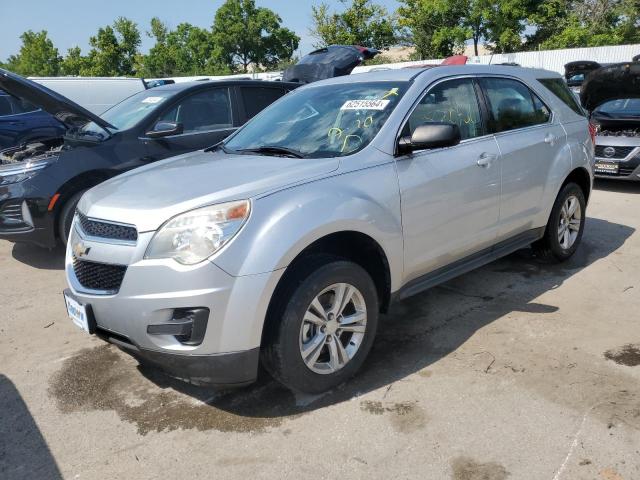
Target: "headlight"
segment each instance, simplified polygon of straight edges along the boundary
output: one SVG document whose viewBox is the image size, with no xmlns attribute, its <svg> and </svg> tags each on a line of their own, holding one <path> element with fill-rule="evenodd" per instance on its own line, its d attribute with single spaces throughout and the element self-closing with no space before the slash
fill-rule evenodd
<svg viewBox="0 0 640 480">
<path fill-rule="evenodd" d="M 3 185 L 15 183 L 25 180 L 34 176 L 39 171 L 51 164 L 50 158 L 45 160 L 38 160 L 21 163 L 4 165 L 0 167 L 0 185 Z"/>
<path fill-rule="evenodd" d="M 230 241 L 238 232 L 249 216 L 250 210 L 250 203 L 247 199 L 199 208 L 176 216 L 161 226 L 152 239 L 145 254 L 146 259 L 172 258 L 181 264 L 190 265 L 196 264 L 208 258 Z"/>
</svg>

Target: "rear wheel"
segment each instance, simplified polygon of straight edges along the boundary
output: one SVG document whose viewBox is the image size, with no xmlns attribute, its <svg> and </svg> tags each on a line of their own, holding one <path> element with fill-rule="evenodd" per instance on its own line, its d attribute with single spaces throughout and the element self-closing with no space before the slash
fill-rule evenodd
<svg viewBox="0 0 640 480">
<path fill-rule="evenodd" d="M 533 245 L 537 256 L 546 260 L 563 261 L 571 257 L 577 249 L 581 240 L 584 228 L 586 212 L 586 203 L 582 189 L 576 183 L 569 183 L 562 188 L 555 202 L 546 228 L 544 237 Z"/>
<path fill-rule="evenodd" d="M 60 215 L 58 225 L 58 234 L 62 243 L 66 246 L 68 239 L 71 226 L 77 205 L 80 199 L 87 190 L 83 190 L 73 195 L 63 206 Z"/>
<path fill-rule="evenodd" d="M 293 390 L 311 393 L 318 393 L 335 387 L 356 373 L 363 363 L 372 345 L 377 326 L 378 312 L 378 300 L 375 286 L 369 274 L 357 264 L 331 256 L 322 255 L 310 258 L 287 278 L 285 287 L 276 294 L 281 296 L 267 327 L 273 330 L 266 335 L 267 339 L 263 349 L 263 364 L 276 380 Z"/>
</svg>

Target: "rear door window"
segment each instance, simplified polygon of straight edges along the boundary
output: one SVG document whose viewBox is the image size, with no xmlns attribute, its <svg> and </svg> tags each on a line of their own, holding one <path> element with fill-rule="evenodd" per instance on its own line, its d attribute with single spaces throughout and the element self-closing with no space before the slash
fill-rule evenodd
<svg viewBox="0 0 640 480">
<path fill-rule="evenodd" d="M 247 120 L 252 118 L 265 108 L 288 92 L 280 88 L 256 87 L 241 87 L 240 89 Z"/>
<path fill-rule="evenodd" d="M 411 114 L 408 121 L 408 130 L 402 133 L 410 136 L 418 126 L 431 122 L 446 122 L 458 125 L 462 139 L 478 137 L 484 134 L 481 115 L 473 79 L 457 79 L 440 83 L 429 90 Z"/>
<path fill-rule="evenodd" d="M 518 81 L 505 78 L 483 78 L 482 83 L 486 95 L 490 113 L 489 128 L 493 133 L 497 133 L 547 123 L 551 114 L 547 106 L 541 101 L 539 97 L 526 86 Z"/>
<path fill-rule="evenodd" d="M 184 98 L 161 116 L 160 121 L 182 123 L 184 128 L 183 133 L 193 133 L 209 131 L 232 128 L 232 118 L 230 96 L 228 88 L 217 88 L 197 93 Z"/>
<path fill-rule="evenodd" d="M 576 98 L 569 89 L 562 79 L 558 78 L 543 78 L 538 80 L 541 84 L 576 113 L 581 116 L 585 116 L 585 112 L 578 103 Z"/>
</svg>

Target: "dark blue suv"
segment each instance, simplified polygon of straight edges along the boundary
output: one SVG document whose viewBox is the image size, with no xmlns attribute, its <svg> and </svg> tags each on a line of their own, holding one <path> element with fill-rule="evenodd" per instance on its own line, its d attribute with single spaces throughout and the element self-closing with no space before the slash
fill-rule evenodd
<svg viewBox="0 0 640 480">
<path fill-rule="evenodd" d="M 65 133 L 66 129 L 64 125 L 49 114 L 25 100 L 14 97 L 0 89 L 0 150 L 25 143 L 53 137 L 60 137 Z"/>
</svg>

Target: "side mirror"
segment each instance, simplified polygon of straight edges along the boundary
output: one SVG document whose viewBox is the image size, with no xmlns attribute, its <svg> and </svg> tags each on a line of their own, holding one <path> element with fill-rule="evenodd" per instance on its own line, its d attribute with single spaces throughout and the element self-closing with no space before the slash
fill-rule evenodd
<svg viewBox="0 0 640 480">
<path fill-rule="evenodd" d="M 154 125 L 153 129 L 147 132 L 146 133 L 147 137 L 154 139 L 161 138 L 169 136 L 182 134 L 184 130 L 184 127 L 182 123 L 160 121 Z"/>
<path fill-rule="evenodd" d="M 435 148 L 439 148 L 457 145 L 461 139 L 461 134 L 458 125 L 452 123 L 440 122 L 430 122 L 418 126 L 410 137 L 406 136 L 399 139 L 398 152 L 404 154 L 417 150 Z"/>
</svg>

